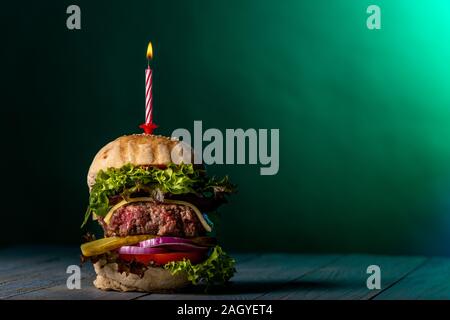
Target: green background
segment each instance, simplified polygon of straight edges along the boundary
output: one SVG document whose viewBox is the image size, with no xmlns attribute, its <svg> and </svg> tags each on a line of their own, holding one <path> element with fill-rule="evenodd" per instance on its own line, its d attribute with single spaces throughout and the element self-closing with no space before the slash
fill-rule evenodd
<svg viewBox="0 0 450 320">
<path fill-rule="evenodd" d="M 203 120 L 203 128 L 280 128 L 280 170 L 277 176 L 259 176 L 259 166 L 233 165 L 208 167 L 211 174 L 229 174 L 240 190 L 221 211 L 219 234 L 226 249 L 245 251 L 356 252 L 449 254 L 450 231 L 450 2 L 445 0 L 421 1 L 401 0 L 331 0 L 309 1 L 287 0 L 193 1 L 30 1 L 2 4 L 1 16 L 2 42 L 2 202 L 0 243 L 78 243 L 81 232 L 79 228 L 87 203 L 86 173 L 93 157 L 100 147 L 120 135 L 140 132 L 137 126 L 143 122 L 145 51 L 149 39 L 154 43 L 154 117 L 160 134 L 169 134 L 176 128 L 192 128 L 194 120 Z M 82 11 L 82 30 L 69 32 L 66 27 L 66 7 L 74 2 Z M 382 12 L 382 29 L 373 31 L 366 29 L 366 8 L 371 4 L 380 5 Z"/>
</svg>

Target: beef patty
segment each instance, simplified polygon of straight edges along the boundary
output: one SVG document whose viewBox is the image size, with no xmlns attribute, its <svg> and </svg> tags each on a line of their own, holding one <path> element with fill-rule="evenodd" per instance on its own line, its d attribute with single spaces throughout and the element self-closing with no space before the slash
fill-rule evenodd
<svg viewBox="0 0 450 320">
<path fill-rule="evenodd" d="M 116 210 L 113 214 L 108 225 L 101 223 L 106 236 L 122 236 L 144 234 L 151 234 L 161 236 L 194 237 L 206 234 L 205 230 L 201 224 L 195 212 L 189 207 L 182 205 L 147 202 L 135 202 L 123 206 Z"/>
</svg>

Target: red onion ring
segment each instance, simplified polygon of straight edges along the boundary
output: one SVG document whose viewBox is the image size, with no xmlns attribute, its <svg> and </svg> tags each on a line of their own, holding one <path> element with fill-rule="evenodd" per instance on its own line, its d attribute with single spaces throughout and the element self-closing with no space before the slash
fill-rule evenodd
<svg viewBox="0 0 450 320">
<path fill-rule="evenodd" d="M 153 247 L 151 247 L 156 249 L 160 248 L 163 248 L 167 250 L 167 251 L 188 252 L 202 251 L 204 252 L 210 249 L 209 247 L 204 247 L 192 244 L 186 243 L 162 243 L 164 244 L 160 244 Z"/>
<path fill-rule="evenodd" d="M 138 246 L 145 248 L 163 248 L 169 251 L 193 252 L 194 251 L 206 251 L 210 249 L 207 247 L 199 246 L 193 243 L 189 240 L 184 238 L 174 237 L 159 237 L 140 242 Z"/>
<path fill-rule="evenodd" d="M 119 254 L 156 254 L 165 253 L 169 252 L 165 249 L 159 248 L 146 248 L 135 246 L 123 246 L 118 249 Z"/>
<path fill-rule="evenodd" d="M 184 238 L 174 237 L 156 237 L 158 238 L 154 238 L 143 241 L 139 243 L 139 247 L 148 248 L 158 246 L 164 244 L 175 244 L 186 243 L 191 244 L 193 243 L 189 240 Z"/>
</svg>

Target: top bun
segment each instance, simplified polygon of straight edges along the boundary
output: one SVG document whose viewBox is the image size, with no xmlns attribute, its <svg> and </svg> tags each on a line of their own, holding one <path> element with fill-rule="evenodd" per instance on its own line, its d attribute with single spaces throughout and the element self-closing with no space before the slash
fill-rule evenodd
<svg viewBox="0 0 450 320">
<path fill-rule="evenodd" d="M 178 164 L 182 163 L 191 163 L 193 152 L 189 146 L 176 138 L 171 138 L 162 136 L 142 134 L 134 134 L 120 137 L 110 142 L 102 148 L 96 155 L 89 169 L 87 179 L 87 183 L 90 190 L 94 184 L 96 176 L 100 170 L 105 170 L 109 168 L 119 168 L 126 164 L 131 164 L 139 166 L 147 165 L 158 166 L 163 166 L 172 163 Z M 185 150 L 189 150 L 189 152 L 182 152 Z"/>
</svg>

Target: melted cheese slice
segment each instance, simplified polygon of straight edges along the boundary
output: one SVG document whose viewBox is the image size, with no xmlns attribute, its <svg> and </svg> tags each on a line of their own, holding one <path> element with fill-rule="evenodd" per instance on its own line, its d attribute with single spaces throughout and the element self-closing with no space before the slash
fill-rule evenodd
<svg viewBox="0 0 450 320">
<path fill-rule="evenodd" d="M 108 225 L 110 221 L 114 212 L 121 207 L 127 204 L 135 202 L 154 202 L 154 199 L 149 197 L 139 197 L 135 198 L 131 198 L 127 200 L 122 201 L 113 206 L 104 218 L 104 222 Z M 212 230 L 210 226 L 206 221 L 198 208 L 192 204 L 188 202 L 177 200 L 172 200 L 166 199 L 163 203 L 171 204 L 175 204 L 187 206 L 191 208 L 194 211 L 203 227 L 207 232 L 211 232 Z"/>
</svg>

